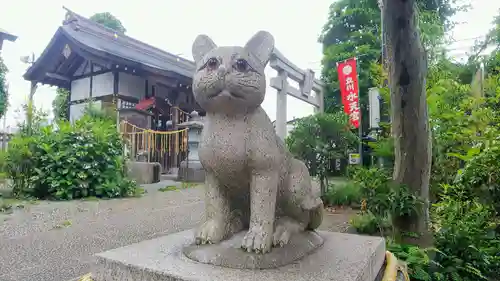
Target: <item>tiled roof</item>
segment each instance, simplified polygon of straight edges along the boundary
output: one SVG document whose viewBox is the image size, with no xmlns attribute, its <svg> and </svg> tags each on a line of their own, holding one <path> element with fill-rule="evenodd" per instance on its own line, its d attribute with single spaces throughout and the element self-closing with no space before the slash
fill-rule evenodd
<svg viewBox="0 0 500 281">
<path fill-rule="evenodd" d="M 33 79 L 32 75 L 37 69 L 48 63 L 51 59 L 49 54 L 54 54 L 50 50 L 53 46 L 56 47 L 58 39 L 61 35 L 66 37 L 78 47 L 85 51 L 89 52 L 106 60 L 112 60 L 113 57 L 123 59 L 131 63 L 141 65 L 145 68 L 154 71 L 174 73 L 190 79 L 195 71 L 195 63 L 127 36 L 88 19 L 69 10 L 68 9 L 67 17 L 35 64 L 28 70 L 24 76 L 28 80 Z M 49 57 L 44 60 L 44 56 Z"/>
<path fill-rule="evenodd" d="M 14 35 L 1 28 L 0 29 L 0 38 L 4 37 L 2 38 L 9 41 L 15 41 L 17 38 L 18 37 Z"/>
</svg>

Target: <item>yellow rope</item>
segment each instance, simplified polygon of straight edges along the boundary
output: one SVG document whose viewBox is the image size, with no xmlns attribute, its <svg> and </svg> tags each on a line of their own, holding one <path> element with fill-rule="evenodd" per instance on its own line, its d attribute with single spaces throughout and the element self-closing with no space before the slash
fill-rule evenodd
<svg viewBox="0 0 500 281">
<path fill-rule="evenodd" d="M 187 146 L 184 140 L 185 136 L 187 136 L 187 128 L 173 131 L 159 131 L 142 128 L 132 124 L 125 120 L 123 120 L 120 125 L 121 133 L 124 138 L 128 139 L 131 146 L 131 152 L 136 153 L 141 150 L 149 151 L 148 155 L 148 161 L 152 160 L 149 157 L 154 157 L 159 153 L 163 154 L 166 153 L 170 156 L 172 152 L 177 155 L 181 152 L 186 152 Z M 169 145 L 174 145 L 172 150 Z M 137 138 L 137 142 L 133 141 Z"/>
<path fill-rule="evenodd" d="M 126 126 L 128 126 L 132 128 L 137 130 L 141 130 L 141 132 L 135 132 L 135 134 L 151 133 L 156 134 L 165 135 L 169 135 L 176 134 L 187 131 L 187 128 L 179 130 L 173 131 L 157 131 L 149 129 L 141 128 L 134 125 L 126 121 L 123 121 L 125 127 L 123 131 L 127 134 L 125 131 L 126 131 Z"/>
</svg>

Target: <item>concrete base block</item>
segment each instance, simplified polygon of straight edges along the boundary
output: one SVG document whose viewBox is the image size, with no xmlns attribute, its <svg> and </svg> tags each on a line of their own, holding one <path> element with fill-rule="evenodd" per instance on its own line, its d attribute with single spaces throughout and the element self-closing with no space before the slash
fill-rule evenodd
<svg viewBox="0 0 500 281">
<path fill-rule="evenodd" d="M 375 281 L 382 267 L 385 259 L 385 243 L 382 238 L 330 232 L 318 232 L 324 239 L 324 245 L 311 254 L 291 264 L 279 268 L 262 270 L 234 269 L 195 262 L 182 254 L 183 248 L 193 243 L 193 230 L 188 230 L 97 254 L 97 261 L 92 270 L 92 274 L 95 281 L 157 281 L 161 280 L 186 281 L 224 281 L 228 280 L 255 281 L 346 281 Z"/>
<path fill-rule="evenodd" d="M 161 164 L 155 162 L 151 163 L 147 162 L 143 162 L 129 161 L 127 164 L 128 177 L 135 180 L 139 184 L 147 184 L 156 183 L 160 181 Z"/>
<path fill-rule="evenodd" d="M 205 182 L 205 171 L 202 166 L 200 162 L 201 161 L 182 161 L 178 172 L 178 181 L 201 183 Z"/>
</svg>

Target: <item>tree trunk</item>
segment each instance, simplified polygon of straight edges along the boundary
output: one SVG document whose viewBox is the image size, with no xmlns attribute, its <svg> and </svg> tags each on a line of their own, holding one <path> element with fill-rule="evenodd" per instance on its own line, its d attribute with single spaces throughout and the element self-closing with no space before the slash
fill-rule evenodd
<svg viewBox="0 0 500 281">
<path fill-rule="evenodd" d="M 401 231 L 417 233 L 421 235 L 417 243 L 423 245 L 429 244 L 431 235 L 428 228 L 429 216 L 429 186 L 431 162 L 431 143 L 428 118 L 425 85 L 425 79 L 427 71 L 427 62 L 426 55 L 421 42 L 417 25 L 417 8 L 415 0 L 384 0 L 382 10 L 384 37 L 387 41 L 385 45 L 391 97 L 391 108 L 392 134 L 395 144 L 395 155 L 393 179 L 398 183 L 406 185 L 412 193 L 423 199 L 425 203 L 419 215 L 401 220 L 397 220 L 397 226 Z"/>
</svg>

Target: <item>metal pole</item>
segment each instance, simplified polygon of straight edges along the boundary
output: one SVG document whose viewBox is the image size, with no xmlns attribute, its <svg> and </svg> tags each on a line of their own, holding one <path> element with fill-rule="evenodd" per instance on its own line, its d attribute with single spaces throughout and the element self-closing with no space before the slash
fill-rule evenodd
<svg viewBox="0 0 500 281">
<path fill-rule="evenodd" d="M 380 7 L 381 19 L 381 46 L 382 62 L 383 70 L 385 70 L 386 63 L 385 62 L 385 56 L 386 56 L 385 52 L 384 27 L 383 20 L 384 22 L 383 13 L 383 2 L 384 1 L 380 0 L 378 2 L 379 9 Z M 385 81 L 382 81 L 382 85 L 384 82 Z"/>
<path fill-rule="evenodd" d="M 37 82 L 35 81 L 31 81 L 30 91 L 28 103 L 27 112 L 26 111 L 27 116 L 28 130 L 28 135 L 30 135 L 31 137 L 32 131 L 32 121 L 34 112 L 33 107 L 33 98 L 37 88 Z"/>
<path fill-rule="evenodd" d="M 359 78 L 359 74 L 360 70 L 359 66 L 358 59 L 359 58 L 355 57 L 356 63 L 357 76 L 358 86 L 358 99 L 359 113 L 360 111 L 359 118 L 359 125 L 358 129 L 359 141 L 359 145 L 358 149 L 359 151 L 360 163 L 359 161 L 360 166 L 363 166 L 363 147 L 362 136 L 363 138 L 362 122 L 363 118 L 360 95 Z"/>
</svg>

